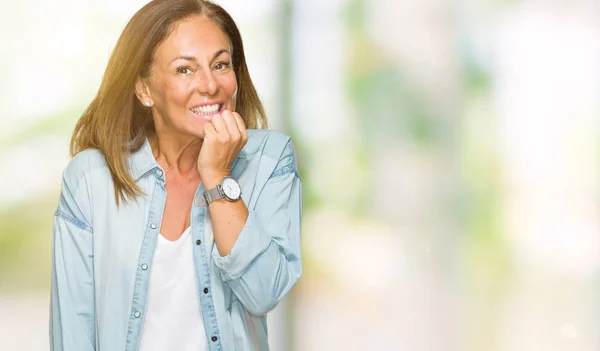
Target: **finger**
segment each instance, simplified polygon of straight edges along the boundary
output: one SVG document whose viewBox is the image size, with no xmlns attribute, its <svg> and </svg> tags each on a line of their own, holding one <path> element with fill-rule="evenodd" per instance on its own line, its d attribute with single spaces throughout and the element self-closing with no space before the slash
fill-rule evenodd
<svg viewBox="0 0 600 351">
<path fill-rule="evenodd" d="M 222 115 L 224 121 L 228 129 L 229 134 L 231 138 L 231 139 L 236 141 L 241 139 L 241 134 L 239 129 L 235 118 L 231 111 L 224 111 Z"/>
<path fill-rule="evenodd" d="M 228 138 L 229 134 L 227 130 L 227 127 L 223 118 L 222 114 L 217 114 L 212 118 L 211 123 L 213 125 L 217 135 L 222 138 Z"/>
<path fill-rule="evenodd" d="M 235 112 L 234 111 L 233 116 L 234 116 L 239 130 L 244 141 L 244 142 L 247 141 L 248 135 L 247 137 L 247 132 L 244 121 L 243 120 L 239 113 Z"/>
<path fill-rule="evenodd" d="M 211 139 L 215 137 L 217 133 L 212 123 L 208 122 L 210 123 L 206 123 L 203 128 L 204 135 L 204 139 Z"/>
<path fill-rule="evenodd" d="M 236 112 L 233 112 L 233 115 L 235 119 L 239 130 L 243 133 L 246 131 L 246 127 L 244 122 L 240 114 Z"/>
</svg>

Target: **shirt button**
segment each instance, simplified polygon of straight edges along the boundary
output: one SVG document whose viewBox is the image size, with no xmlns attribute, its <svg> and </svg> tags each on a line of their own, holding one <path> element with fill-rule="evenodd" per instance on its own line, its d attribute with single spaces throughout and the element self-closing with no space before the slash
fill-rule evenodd
<svg viewBox="0 0 600 351">
<path fill-rule="evenodd" d="M 134 314 L 135 319 L 136 318 L 139 318 L 141 315 L 142 314 L 138 311 L 137 310 Z"/>
<path fill-rule="evenodd" d="M 208 288 L 204 288 L 203 292 L 205 293 L 203 294 L 207 294 L 209 291 L 209 289 Z"/>
<path fill-rule="evenodd" d="M 211 339 L 214 343 L 215 342 L 219 339 L 215 336 L 212 336 Z"/>
<path fill-rule="evenodd" d="M 157 228 L 156 224 L 153 223 L 149 226 L 153 229 L 156 229 Z"/>
<path fill-rule="evenodd" d="M 158 170 L 157 173 L 159 177 L 162 177 L 163 173 L 163 171 L 162 170 Z"/>
<path fill-rule="evenodd" d="M 148 269 L 148 265 L 146 264 L 142 264 L 141 267 L 143 270 L 147 270 Z"/>
<path fill-rule="evenodd" d="M 200 245 L 201 244 L 201 240 L 197 240 L 196 243 L 196 245 Z"/>
</svg>

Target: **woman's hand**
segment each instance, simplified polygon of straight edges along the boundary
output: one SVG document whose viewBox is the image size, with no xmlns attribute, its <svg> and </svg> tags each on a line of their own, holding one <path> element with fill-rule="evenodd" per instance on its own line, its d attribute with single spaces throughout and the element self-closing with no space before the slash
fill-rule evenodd
<svg viewBox="0 0 600 351">
<path fill-rule="evenodd" d="M 206 123 L 204 127 L 204 140 L 199 155 L 197 163 L 197 168 L 204 185 L 205 189 L 210 189 L 219 184 L 223 177 L 230 174 L 230 167 L 233 161 L 237 156 L 247 141 L 248 137 L 244 122 L 239 114 L 225 109 L 222 113 L 214 116 L 210 123 Z"/>
</svg>

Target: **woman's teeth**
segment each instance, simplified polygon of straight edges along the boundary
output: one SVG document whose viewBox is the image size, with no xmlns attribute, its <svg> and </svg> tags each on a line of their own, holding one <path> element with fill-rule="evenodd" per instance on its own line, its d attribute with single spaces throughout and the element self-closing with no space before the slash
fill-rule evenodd
<svg viewBox="0 0 600 351">
<path fill-rule="evenodd" d="M 190 110 L 196 114 L 212 114 L 217 112 L 220 108 L 220 104 L 214 104 L 212 105 L 206 105 L 198 107 L 193 108 Z"/>
</svg>

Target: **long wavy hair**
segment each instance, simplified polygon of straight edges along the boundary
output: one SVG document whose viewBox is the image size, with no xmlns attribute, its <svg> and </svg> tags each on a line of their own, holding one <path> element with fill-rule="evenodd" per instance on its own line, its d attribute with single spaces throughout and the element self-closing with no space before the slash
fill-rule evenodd
<svg viewBox="0 0 600 351">
<path fill-rule="evenodd" d="M 236 110 L 242 117 L 248 129 L 259 129 L 268 127 L 265 111 L 250 77 L 246 63 L 241 35 L 232 17 L 220 6 L 208 1 L 200 0 L 153 0 L 138 11 L 130 20 L 123 31 L 109 59 L 99 90 L 76 124 L 70 143 L 70 152 L 71 156 L 89 148 L 99 149 L 104 156 L 113 180 L 116 203 L 144 194 L 129 172 L 129 154 L 138 151 L 147 139 L 155 134 L 154 122 L 150 110 L 143 106 L 135 95 L 135 84 L 139 77 L 143 79 L 149 76 L 156 49 L 170 34 L 176 22 L 198 14 L 214 21 L 229 38 L 232 48 L 232 60 L 238 88 L 236 103 Z"/>
</svg>

